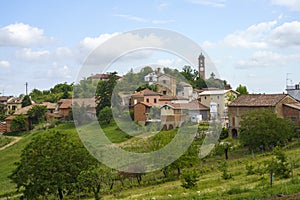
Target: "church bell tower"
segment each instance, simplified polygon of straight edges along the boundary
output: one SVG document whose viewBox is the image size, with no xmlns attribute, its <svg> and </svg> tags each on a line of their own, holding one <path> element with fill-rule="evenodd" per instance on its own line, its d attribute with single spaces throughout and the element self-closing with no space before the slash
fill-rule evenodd
<svg viewBox="0 0 300 200">
<path fill-rule="evenodd" d="M 200 54 L 198 59 L 199 63 L 198 69 L 199 73 L 199 77 L 201 77 L 204 81 L 205 79 L 205 58 L 203 54 L 202 55 L 202 51 L 201 54 Z"/>
</svg>

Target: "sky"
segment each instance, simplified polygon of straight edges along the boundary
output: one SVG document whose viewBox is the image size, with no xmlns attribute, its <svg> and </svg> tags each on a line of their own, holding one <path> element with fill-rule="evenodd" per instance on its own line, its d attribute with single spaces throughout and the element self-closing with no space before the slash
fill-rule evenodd
<svg viewBox="0 0 300 200">
<path fill-rule="evenodd" d="M 239 84 L 246 85 L 250 93 L 280 93 L 285 92 L 286 84 L 295 84 L 300 82 L 300 71 L 298 65 L 300 61 L 300 1 L 296 0 L 185 0 L 158 0 L 146 1 L 130 0 L 126 1 L 122 0 L 99 1 L 95 0 L 81 1 L 77 0 L 67 1 L 38 1 L 31 0 L 23 1 L 11 0 L 1 2 L 0 11 L 0 94 L 17 96 L 25 93 L 25 83 L 28 82 L 30 92 L 35 88 L 42 90 L 49 89 L 58 83 L 72 83 L 82 76 L 82 72 L 87 62 L 93 60 L 94 73 L 103 72 L 106 58 L 121 58 L 114 60 L 106 71 L 116 70 L 122 75 L 132 68 L 136 69 L 146 65 L 153 64 L 174 68 L 179 68 L 189 63 L 180 55 L 164 50 L 172 44 L 179 52 L 181 48 L 188 50 L 194 59 L 192 63 L 197 62 L 197 55 L 201 54 L 188 45 L 179 42 L 174 38 L 163 37 L 155 33 L 139 34 L 135 30 L 143 30 L 148 27 L 177 33 L 187 41 L 192 41 L 199 45 L 205 54 L 208 61 L 214 64 L 212 71 L 218 74 L 219 78 L 225 79 L 235 89 Z M 105 41 L 115 41 L 108 44 L 102 54 L 94 59 L 90 55 L 100 46 L 104 47 Z M 141 48 L 154 46 L 159 48 L 153 50 L 145 48 L 133 50 L 137 42 Z M 129 36 L 117 42 L 116 37 L 123 35 Z M 131 53 L 121 54 L 131 48 Z M 159 51 L 160 46 L 164 51 Z"/>
</svg>

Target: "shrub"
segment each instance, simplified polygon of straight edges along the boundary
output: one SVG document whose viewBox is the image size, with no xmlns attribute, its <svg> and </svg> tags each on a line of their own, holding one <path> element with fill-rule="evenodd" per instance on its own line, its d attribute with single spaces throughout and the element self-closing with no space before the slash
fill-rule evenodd
<svg viewBox="0 0 300 200">
<path fill-rule="evenodd" d="M 193 171 L 188 171 L 183 173 L 182 176 L 182 180 L 181 178 L 182 185 L 180 185 L 184 188 L 187 188 L 188 189 L 196 187 L 196 184 L 198 180 L 199 176 L 199 175 L 196 170 L 191 170 Z"/>
</svg>

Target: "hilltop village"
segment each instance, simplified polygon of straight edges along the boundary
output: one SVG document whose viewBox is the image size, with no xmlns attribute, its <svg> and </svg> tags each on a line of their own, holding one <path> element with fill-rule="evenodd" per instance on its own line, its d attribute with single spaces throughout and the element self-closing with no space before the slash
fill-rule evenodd
<svg viewBox="0 0 300 200">
<path fill-rule="evenodd" d="M 241 86 L 235 90 L 225 81 L 215 78 L 213 72 L 207 79 L 205 60 L 205 56 L 201 53 L 198 58 L 198 71 L 194 70 L 186 65 L 180 74 L 177 70 L 173 71 L 167 68 L 163 70 L 159 68 L 153 70 L 146 67 L 139 75 L 137 84 L 142 84 L 142 87 L 135 87 L 129 92 L 119 92 L 120 103 L 122 111 L 128 109 L 132 114 L 132 120 L 142 125 L 148 125 L 152 123 L 160 123 L 161 130 L 169 130 L 175 128 L 181 127 L 183 123 L 190 122 L 198 123 L 202 121 L 218 120 L 222 122 L 222 126 L 229 130 L 229 134 L 233 137 L 238 137 L 239 127 L 242 115 L 253 110 L 262 109 L 271 109 L 278 117 L 282 118 L 289 119 L 295 123 L 296 127 L 300 128 L 300 93 L 299 84 L 287 86 L 287 93 L 275 94 L 249 94 L 245 86 Z M 72 87 L 62 84 L 58 84 L 54 90 L 47 92 L 55 94 L 55 90 L 60 89 L 62 95 L 48 101 L 39 101 L 38 96 L 43 93 L 36 89 L 29 95 L 29 103 L 27 98 L 22 97 L 4 96 L 0 96 L 0 103 L 3 113 L 0 128 L 0 132 L 11 132 L 11 121 L 17 116 L 23 115 L 27 121 L 25 129 L 27 130 L 31 129 L 33 124 L 28 112 L 35 106 L 44 106 L 45 120 L 49 121 L 54 120 L 72 120 L 72 109 L 74 103 L 88 107 L 85 111 L 88 116 L 92 119 L 97 117 L 101 111 L 97 109 L 97 97 L 90 94 L 86 95 L 72 94 Z M 108 81 L 113 74 L 116 81 L 121 85 L 128 84 L 128 78 L 132 78 L 129 73 L 123 77 L 119 76 L 115 73 L 107 74 L 98 74 L 92 75 L 85 80 L 96 86 L 99 81 Z"/>
</svg>

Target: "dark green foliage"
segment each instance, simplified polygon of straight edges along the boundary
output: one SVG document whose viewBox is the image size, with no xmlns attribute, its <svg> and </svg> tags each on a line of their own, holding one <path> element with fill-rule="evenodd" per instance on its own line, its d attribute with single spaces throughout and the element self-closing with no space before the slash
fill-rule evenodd
<svg viewBox="0 0 300 200">
<path fill-rule="evenodd" d="M 246 165 L 247 175 L 251 175 L 255 174 L 255 172 L 254 167 L 255 169 L 254 165 L 250 164 L 248 164 Z"/>
<path fill-rule="evenodd" d="M 223 126 L 220 136 L 221 141 L 222 140 L 228 138 L 228 132 L 229 132 L 228 128 L 224 128 Z"/>
<path fill-rule="evenodd" d="M 199 176 L 200 176 L 198 172 L 195 170 L 191 170 L 193 171 L 187 171 L 182 174 L 181 183 L 182 183 L 181 186 L 188 189 L 195 188 L 197 184 L 198 179 L 199 181 Z"/>
<path fill-rule="evenodd" d="M 4 106 L 0 105 L 0 122 L 5 120 L 7 116 L 6 117 Z"/>
<path fill-rule="evenodd" d="M 94 194 L 94 199 L 96 200 L 100 200 L 101 198 L 100 194 L 102 188 L 102 191 L 108 188 L 112 189 L 113 185 L 113 181 L 114 176 L 113 171 L 109 168 L 99 163 L 99 164 L 95 165 L 88 169 L 81 172 L 79 175 L 77 179 L 78 181 L 78 185 L 81 191 L 85 190 Z"/>
<path fill-rule="evenodd" d="M 17 167 L 10 177 L 13 182 L 17 184 L 18 189 L 24 188 L 23 195 L 28 199 L 36 199 L 42 197 L 47 198 L 46 196 L 50 194 L 57 196 L 61 200 L 65 194 L 71 194 L 75 189 L 77 178 L 81 171 L 86 170 L 92 165 L 96 164 L 96 160 L 91 157 L 80 141 L 77 135 L 73 133 L 47 132 L 35 138 L 28 144 L 22 152 L 20 162 L 16 163 Z"/>
<path fill-rule="evenodd" d="M 106 123 L 104 124 L 108 125 L 113 117 L 111 108 L 107 106 L 103 108 L 99 113 L 98 118 L 101 123 Z"/>
<path fill-rule="evenodd" d="M 141 91 L 145 89 L 149 89 L 153 91 L 157 92 L 157 85 L 156 84 L 148 85 L 150 84 L 146 84 L 139 86 L 136 90 L 137 92 Z"/>
<path fill-rule="evenodd" d="M 47 107 L 42 105 L 36 105 L 34 106 L 29 110 L 27 114 L 28 114 L 28 116 L 31 120 L 33 124 L 38 124 L 45 121 L 45 115 L 47 111 Z"/>
<path fill-rule="evenodd" d="M 32 105 L 30 97 L 27 95 L 25 95 L 22 101 L 22 107 L 26 107 L 27 106 Z"/>
<path fill-rule="evenodd" d="M 274 176 L 278 176 L 281 178 L 289 178 L 291 172 L 290 165 L 287 161 L 287 157 L 286 156 L 283 152 L 284 151 L 279 150 L 279 148 L 276 148 L 273 152 L 274 157 L 269 161 L 267 161 L 267 167 L 270 173 L 271 172 L 272 172 L 276 175 Z"/>
<path fill-rule="evenodd" d="M 109 74 L 109 80 L 105 81 L 99 81 L 97 87 L 96 93 L 97 107 L 96 106 L 97 115 L 98 117 L 101 110 L 106 107 L 110 107 L 113 105 L 111 105 L 113 100 L 117 100 L 117 96 L 119 95 L 115 92 L 113 92 L 115 87 L 117 83 L 117 79 L 116 72 L 112 72 L 114 73 Z M 114 96 L 115 94 L 116 96 Z"/>
<path fill-rule="evenodd" d="M 52 88 L 48 90 L 45 90 L 41 91 L 37 89 L 35 89 L 29 94 L 34 102 L 35 101 L 36 103 L 45 102 L 50 102 L 55 103 L 59 101 L 57 100 L 64 98 L 64 99 L 69 98 L 71 98 L 71 94 L 73 90 L 73 83 L 71 84 L 69 84 L 65 82 L 66 83 L 61 83 L 56 85 Z"/>
<path fill-rule="evenodd" d="M 275 113 L 269 110 L 256 110 L 246 114 L 242 116 L 242 120 L 240 124 L 241 128 L 240 129 L 240 140 L 244 145 L 248 146 L 250 150 L 255 150 L 262 149 L 263 151 L 274 148 L 276 146 L 284 146 L 294 135 L 294 127 L 291 122 L 281 118 L 278 118 Z"/>
<path fill-rule="evenodd" d="M 10 123 L 10 129 L 13 131 L 23 131 L 27 129 L 28 127 L 28 122 L 26 117 L 22 115 L 18 115 L 12 119 Z"/>
<path fill-rule="evenodd" d="M 243 94 L 249 94 L 249 93 L 246 86 L 242 86 L 241 83 L 236 89 L 237 92 L 239 92 L 238 96 L 241 96 Z"/>
<path fill-rule="evenodd" d="M 228 172 L 228 165 L 227 161 L 222 161 L 221 163 L 220 161 L 218 168 L 219 166 L 219 169 L 222 173 L 222 178 L 225 180 L 231 179 L 232 178 L 232 174 Z"/>
</svg>

